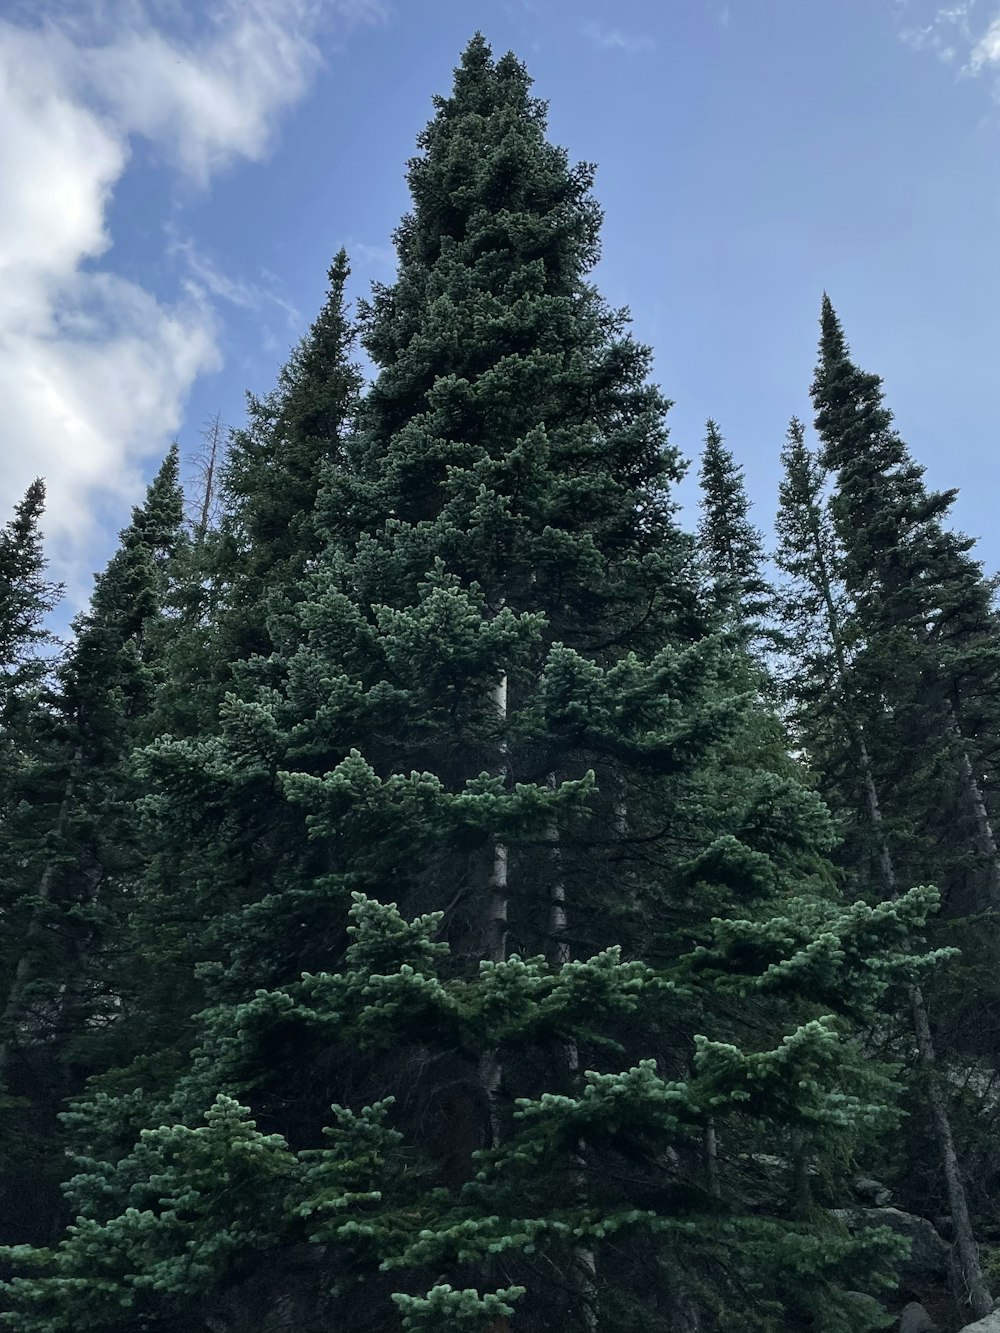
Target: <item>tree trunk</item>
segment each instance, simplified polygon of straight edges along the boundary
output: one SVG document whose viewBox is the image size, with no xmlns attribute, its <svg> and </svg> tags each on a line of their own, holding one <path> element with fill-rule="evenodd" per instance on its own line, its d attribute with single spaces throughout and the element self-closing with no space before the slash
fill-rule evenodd
<svg viewBox="0 0 1000 1333">
<path fill-rule="evenodd" d="M 993 1299 L 985 1280 L 971 1222 L 966 1194 L 956 1151 L 930 1027 L 921 990 L 918 986 L 911 986 L 908 992 L 911 1015 L 921 1061 L 927 1084 L 927 1097 L 940 1152 L 955 1235 L 955 1247 L 965 1291 L 958 1294 L 965 1299 L 977 1320 L 993 1311 Z"/>
<path fill-rule="evenodd" d="M 985 1280 L 971 1222 L 966 1192 L 957 1155 L 925 1002 L 920 987 L 915 984 L 908 989 L 908 1002 L 921 1067 L 924 1074 L 927 1101 L 943 1170 L 955 1234 L 955 1248 L 962 1280 L 965 1286 L 964 1297 L 977 1319 L 993 1311 L 993 1299 Z M 884 835 L 881 811 L 869 755 L 862 736 L 860 740 L 859 756 L 869 813 L 878 838 L 880 858 L 889 898 L 894 900 L 899 894 L 893 863 Z"/>
<path fill-rule="evenodd" d="M 705 1127 L 704 1136 L 704 1147 L 706 1178 L 709 1194 L 716 1199 L 721 1199 L 722 1195 L 718 1163 L 718 1149 L 715 1122 L 714 1117 L 709 1117 Z"/>
<path fill-rule="evenodd" d="M 194 525 L 194 540 L 199 543 L 205 538 L 213 515 L 217 485 L 216 480 L 220 461 L 219 456 L 222 444 L 221 414 L 217 414 L 207 424 L 202 433 L 206 448 L 195 460 L 199 473 L 199 479 L 201 483 L 201 501 L 197 508 L 197 515 Z"/>
<path fill-rule="evenodd" d="M 488 884 L 487 900 L 483 934 L 483 957 L 496 964 L 505 960 L 508 916 L 508 849 L 501 840 L 494 838 L 492 868 Z M 499 1094 L 502 1078 L 502 1066 L 497 1048 L 492 1048 L 482 1055 L 479 1066 L 480 1083 L 488 1106 L 490 1146 L 495 1146 L 500 1140 Z M 505 673 L 494 688 L 493 699 L 497 717 L 501 724 L 506 721 L 508 706 L 507 678 Z"/>
<path fill-rule="evenodd" d="M 568 931 L 565 884 L 558 828 L 553 823 L 548 830 L 551 853 L 551 875 L 549 893 L 548 931 L 550 960 L 555 967 L 563 967 L 570 961 L 571 953 Z M 573 1264 L 570 1279 L 579 1297 L 583 1325 L 588 1333 L 597 1333 L 598 1325 L 596 1309 L 596 1256 L 592 1246 L 578 1245 L 573 1247 L 571 1254 Z M 580 1065 L 578 1045 L 573 1037 L 565 1043 L 565 1061 L 571 1084 L 577 1085 Z M 573 1179 L 582 1198 L 585 1185 L 585 1146 L 581 1141 L 572 1156 Z M 557 782 L 555 772 L 548 777 L 549 790 L 555 790 Z"/>
<path fill-rule="evenodd" d="M 859 758 L 866 803 L 871 824 L 876 834 L 880 869 L 887 894 L 893 899 L 899 895 L 894 867 L 882 824 L 882 816 L 877 791 L 872 774 L 872 765 L 863 733 L 859 729 L 858 738 Z"/>
<path fill-rule="evenodd" d="M 792 1171 L 792 1210 L 795 1217 L 802 1221 L 808 1220 L 813 1204 L 812 1187 L 809 1174 L 809 1156 L 805 1137 L 800 1129 L 793 1129 L 791 1137 Z"/>
<path fill-rule="evenodd" d="M 954 748 L 962 794 L 975 826 L 978 849 L 986 867 L 986 906 L 993 911 L 1000 910 L 1000 851 L 982 792 L 976 777 L 967 747 L 951 705 L 948 704 L 948 732 Z"/>
</svg>

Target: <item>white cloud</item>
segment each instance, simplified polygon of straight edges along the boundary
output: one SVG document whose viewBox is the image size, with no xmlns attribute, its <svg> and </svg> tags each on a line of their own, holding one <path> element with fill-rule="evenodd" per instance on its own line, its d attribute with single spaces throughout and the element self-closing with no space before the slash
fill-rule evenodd
<svg viewBox="0 0 1000 1333">
<path fill-rule="evenodd" d="M 167 242 L 186 268 L 178 299 L 170 303 L 108 269 L 108 204 L 128 166 L 133 140 L 141 135 L 172 170 L 200 187 L 235 159 L 261 159 L 268 151 L 281 113 L 302 97 L 320 62 L 319 36 L 326 21 L 368 18 L 381 14 L 381 0 L 226 0 L 208 15 L 194 0 L 49 1 L 39 13 L 37 5 L 0 22 L 0 173 L 4 193 L 0 215 L 0 397 L 4 405 L 0 481 L 7 511 L 36 473 L 47 477 L 49 498 L 46 526 L 56 571 L 75 579 L 75 567 L 94 532 L 93 510 L 104 500 L 134 498 L 145 458 L 162 449 L 181 423 L 185 400 L 196 377 L 220 365 L 215 301 L 247 306 L 268 302 L 287 307 L 272 283 L 250 284 L 227 277 L 190 243 Z"/>
<path fill-rule="evenodd" d="M 973 23 L 976 16 L 976 0 L 964 0 L 948 5 L 937 3 L 923 9 L 920 22 L 915 24 L 910 20 L 912 0 L 895 0 L 901 12 L 908 20 L 901 29 L 901 38 L 915 49 L 930 51 L 945 63 L 954 64 L 963 76 L 973 76 L 1000 72 L 1000 9 L 983 25 Z"/>
<path fill-rule="evenodd" d="M 90 89 L 107 103 L 116 122 L 162 146 L 179 167 L 201 183 L 236 156 L 259 158 L 268 148 L 277 113 L 301 98 L 321 58 L 313 38 L 318 14 L 309 0 L 231 0 L 214 16 L 213 31 L 199 41 L 183 42 L 147 25 L 120 34 L 111 42 L 81 50 L 81 71 Z"/>
<path fill-rule="evenodd" d="M 627 33 L 618 28 L 606 26 L 596 21 L 588 21 L 582 25 L 581 32 L 592 44 L 603 49 L 633 53 L 652 49 L 655 44 L 652 37 L 644 33 Z"/>
<path fill-rule="evenodd" d="M 998 14 L 975 44 L 970 55 L 969 68 L 972 73 L 979 73 L 988 68 L 1000 66 L 1000 14 Z"/>
</svg>

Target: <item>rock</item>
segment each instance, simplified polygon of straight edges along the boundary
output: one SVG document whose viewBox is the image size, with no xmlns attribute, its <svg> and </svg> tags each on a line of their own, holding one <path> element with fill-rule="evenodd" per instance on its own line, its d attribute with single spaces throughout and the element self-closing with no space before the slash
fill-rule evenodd
<svg viewBox="0 0 1000 1333">
<path fill-rule="evenodd" d="M 902 1311 L 899 1324 L 899 1333 L 937 1333 L 938 1327 L 931 1318 L 924 1306 L 920 1302 L 914 1301 L 907 1304 Z"/>
<path fill-rule="evenodd" d="M 899 1261 L 897 1272 L 900 1280 L 927 1280 L 948 1277 L 951 1247 L 938 1233 L 928 1219 L 890 1207 L 860 1207 L 835 1210 L 833 1215 L 853 1230 L 885 1227 L 910 1241 L 910 1257 Z M 1000 1324 L 994 1332 L 1000 1333 Z"/>
<path fill-rule="evenodd" d="M 995 1309 L 992 1313 L 977 1321 L 964 1327 L 961 1333 L 1000 1333 L 1000 1309 Z"/>
<path fill-rule="evenodd" d="M 892 1204 L 892 1193 L 886 1186 L 879 1181 L 868 1177 L 858 1177 L 852 1183 L 852 1187 L 856 1196 L 865 1203 L 878 1207 L 884 1207 Z"/>
</svg>

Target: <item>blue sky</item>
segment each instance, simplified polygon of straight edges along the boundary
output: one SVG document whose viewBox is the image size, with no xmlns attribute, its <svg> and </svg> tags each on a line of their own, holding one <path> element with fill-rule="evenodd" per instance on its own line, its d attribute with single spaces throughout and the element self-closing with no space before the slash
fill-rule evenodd
<svg viewBox="0 0 1000 1333">
<path fill-rule="evenodd" d="M 997 354 L 1000 349 L 1000 0 L 942 4 L 928 0 L 412 0 L 145 0 L 0 0 L 0 346 L 0 399 L 5 405 L 0 481 L 7 510 L 38 471 L 50 482 L 49 542 L 55 567 L 78 600 L 170 438 L 193 452 L 206 417 L 240 422 L 245 389 L 266 393 L 287 350 L 318 309 L 330 256 L 343 243 L 351 253 L 356 291 L 392 275 L 391 231 L 406 205 L 403 164 L 473 29 L 525 59 L 550 110 L 550 133 L 575 156 L 598 163 L 597 192 L 607 214 L 599 282 L 610 301 L 631 306 L 638 335 L 655 347 L 657 377 L 671 398 L 674 441 L 695 455 L 706 416 L 714 415 L 744 466 L 763 525 L 773 509 L 778 450 L 790 414 L 806 417 L 821 292 L 829 289 L 860 363 L 882 374 L 901 429 L 936 485 L 962 487 L 956 514 L 992 570 L 1000 566 L 1000 534 L 995 530 Z"/>
</svg>

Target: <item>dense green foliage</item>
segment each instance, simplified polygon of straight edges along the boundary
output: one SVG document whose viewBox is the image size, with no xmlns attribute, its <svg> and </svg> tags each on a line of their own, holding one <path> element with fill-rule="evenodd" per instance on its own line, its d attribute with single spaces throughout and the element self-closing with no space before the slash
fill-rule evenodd
<svg viewBox="0 0 1000 1333">
<path fill-rule="evenodd" d="M 884 1327 L 907 1245 L 878 1219 L 851 1220 L 858 1172 L 877 1170 L 917 1212 L 964 1207 L 962 1171 L 926 1176 L 902 1157 L 951 1142 L 983 1182 L 969 1214 L 990 1239 L 989 1078 L 996 1045 L 972 1036 L 966 982 L 985 987 L 1000 874 L 992 823 L 997 624 L 992 589 L 892 428 L 877 379 L 857 370 L 828 302 L 814 393 L 822 452 L 811 453 L 799 422 L 788 432 L 773 586 L 737 461 L 709 421 L 698 534 L 685 532 L 671 490 L 683 474 L 647 349 L 592 284 L 601 218 L 590 171 L 553 146 L 523 65 L 473 39 L 407 170 L 413 208 L 396 229 L 396 278 L 348 313 L 346 254 L 335 257 L 327 302 L 266 397 L 254 397 L 222 467 L 218 522 L 185 525 L 175 450 L 149 488 L 58 662 L 45 661 L 44 619 L 52 604 L 37 532 L 43 492 L 34 486 L 0 540 L 3 914 L 2 1183 L 11 1198 L 29 1177 L 47 1182 L 30 1207 L 4 1206 L 2 1322 L 17 1333 L 542 1330 L 853 1333 Z M 374 370 L 366 385 L 356 362 L 359 337 Z M 936 1063 L 931 1043 L 947 1030 L 949 1062 Z M 959 1063 L 981 1077 L 953 1093 Z M 959 1244 L 959 1277 L 976 1277 Z"/>
</svg>

